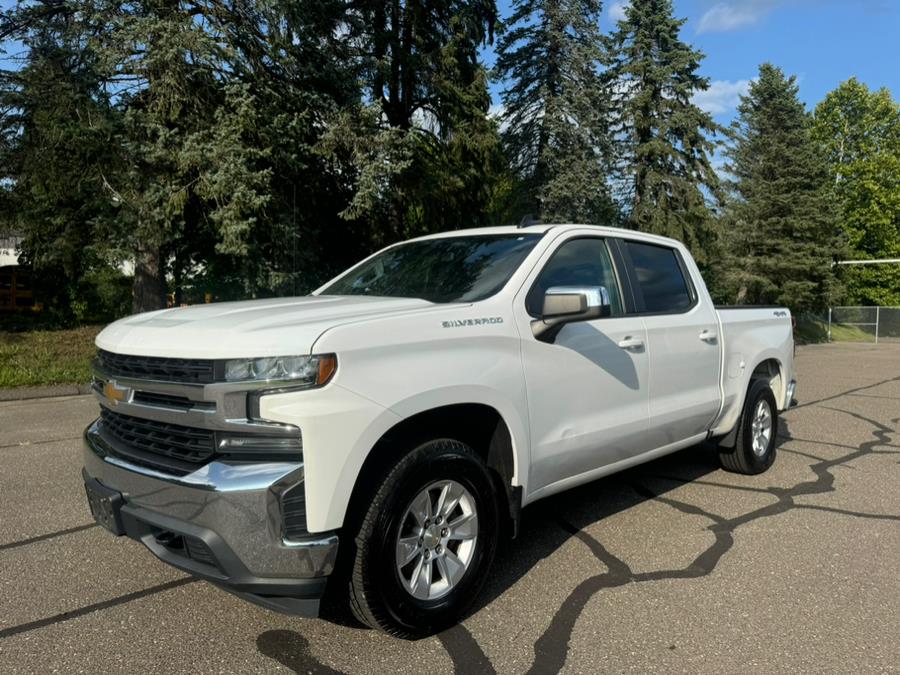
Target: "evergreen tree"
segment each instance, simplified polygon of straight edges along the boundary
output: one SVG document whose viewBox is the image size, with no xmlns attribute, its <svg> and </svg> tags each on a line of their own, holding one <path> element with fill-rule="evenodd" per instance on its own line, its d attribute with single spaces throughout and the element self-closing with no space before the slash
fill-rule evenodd
<svg viewBox="0 0 900 675">
<path fill-rule="evenodd" d="M 349 29 L 358 48 L 365 93 L 363 106 L 342 109 L 323 144 L 328 157 L 352 156 L 356 181 L 352 202 L 343 213 L 345 217 L 377 223 L 378 238 L 384 243 L 427 231 L 480 224 L 490 197 L 490 184 L 499 159 L 497 130 L 485 117 L 490 103 L 485 72 L 477 56 L 480 45 L 491 39 L 496 16 L 495 0 L 455 0 L 438 4 L 415 0 L 358 0 L 350 4 Z"/>
<path fill-rule="evenodd" d="M 840 224 L 846 234 L 853 258 L 900 258 L 900 107 L 888 90 L 870 91 L 866 85 L 852 78 L 830 93 L 816 108 L 813 129 L 816 140 L 823 149 L 830 169 L 831 183 L 840 212 Z M 900 264 L 845 268 L 849 303 L 900 305 Z"/>
<path fill-rule="evenodd" d="M 839 289 L 831 263 L 842 251 L 842 239 L 829 196 L 829 178 L 824 156 L 811 134 L 811 119 L 799 99 L 796 80 L 770 64 L 764 64 L 738 108 L 739 118 L 732 124 L 733 142 L 727 152 L 730 163 L 727 170 L 734 176 L 733 197 L 728 206 L 728 250 L 734 254 L 734 260 L 729 261 L 729 276 L 735 299 L 739 302 L 786 305 L 799 312 L 827 307 L 835 298 Z"/>
<path fill-rule="evenodd" d="M 247 239 L 266 201 L 271 168 L 259 165 L 267 150 L 248 143 L 247 136 L 259 124 L 253 95 L 242 83 L 224 77 L 231 49 L 206 22 L 198 20 L 199 9 L 175 0 L 89 0 L 83 7 L 91 26 L 90 51 L 97 55 L 107 86 L 116 93 L 114 103 L 121 116 L 117 174 L 102 177 L 110 199 L 119 206 L 116 221 L 120 226 L 120 237 L 135 259 L 133 310 L 137 312 L 166 307 L 167 271 L 170 266 L 178 287 L 179 278 L 194 265 L 194 249 L 213 241 L 218 252 L 241 256 L 248 252 Z"/>
<path fill-rule="evenodd" d="M 197 289 L 215 287 L 223 297 L 236 297 L 306 293 L 371 252 L 379 227 L 364 218 L 341 216 L 352 200 L 357 184 L 358 170 L 343 122 L 356 115 L 362 100 L 360 59 L 357 50 L 359 18 L 349 11 L 345 0 L 320 0 L 311 3 L 282 0 L 237 5 L 217 1 L 217 10 L 209 20 L 216 30 L 228 36 L 228 72 L 250 90 L 256 111 L 254 129 L 245 129 L 244 138 L 251 147 L 267 149 L 260 163 L 269 169 L 268 200 L 256 224 L 247 232 L 247 246 L 252 255 L 238 256 L 211 251 L 203 275 L 192 282 Z M 331 134 L 342 138 L 342 151 L 331 153 L 326 143 Z"/>
<path fill-rule="evenodd" d="M 676 238 L 684 242 L 701 263 L 706 261 L 706 252 L 712 245 L 714 231 L 707 200 L 718 201 L 720 194 L 719 179 L 709 160 L 715 146 L 709 137 L 719 131 L 711 116 L 690 101 L 694 95 L 709 88 L 709 80 L 696 74 L 703 56 L 679 38 L 684 21 L 674 18 L 672 0 L 632 0 L 612 36 L 613 59 L 609 74 L 610 89 L 615 101 L 615 132 L 620 145 L 620 170 L 628 223 L 632 228 Z"/>
<path fill-rule="evenodd" d="M 607 224 L 616 219 L 616 210 L 609 192 L 610 146 L 608 108 L 599 69 L 604 57 L 603 40 L 599 27 L 602 6 L 600 0 L 516 0 L 508 28 L 499 41 L 495 76 L 504 83 L 502 120 L 504 145 L 513 169 L 521 180 L 521 215 L 530 212 L 548 221 L 565 221 Z"/>
<path fill-rule="evenodd" d="M 21 257 L 36 273 L 36 289 L 45 307 L 63 321 L 85 318 L 85 312 L 97 310 L 88 277 L 111 267 L 116 261 L 107 241 L 109 233 L 104 227 L 115 211 L 102 192 L 100 171 L 113 160 L 114 115 L 91 57 L 80 48 L 73 9 L 63 4 L 41 2 L 7 16 L 6 28 L 16 24 L 30 27 L 20 34 L 26 52 L 16 68 L 0 73 L 0 109 L 4 110 L 0 163 L 5 196 L 4 227 L 24 234 Z"/>
</svg>

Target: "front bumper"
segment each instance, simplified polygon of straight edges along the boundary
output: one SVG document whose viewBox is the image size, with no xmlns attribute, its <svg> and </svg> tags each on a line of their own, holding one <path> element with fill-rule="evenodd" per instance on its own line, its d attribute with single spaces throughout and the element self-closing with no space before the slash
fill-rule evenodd
<svg viewBox="0 0 900 675">
<path fill-rule="evenodd" d="M 172 476 L 126 462 L 110 453 L 94 422 L 84 433 L 84 479 L 121 494 L 121 533 L 142 542 L 161 560 L 198 577 L 206 579 L 243 598 L 275 610 L 306 616 L 316 616 L 328 576 L 334 568 L 339 538 L 333 533 L 320 533 L 288 540 L 283 536 L 281 495 L 303 482 L 303 464 L 294 462 L 245 463 L 214 461 L 185 477 Z"/>
</svg>

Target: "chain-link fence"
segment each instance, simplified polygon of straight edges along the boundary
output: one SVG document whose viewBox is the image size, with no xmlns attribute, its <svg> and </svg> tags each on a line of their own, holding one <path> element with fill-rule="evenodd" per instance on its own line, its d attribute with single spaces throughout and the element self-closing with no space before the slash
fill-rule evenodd
<svg viewBox="0 0 900 675">
<path fill-rule="evenodd" d="M 900 342 L 900 307 L 861 307 L 834 307 L 829 310 L 827 323 L 828 339 L 834 341 L 869 342 L 877 343 L 882 342 Z"/>
</svg>

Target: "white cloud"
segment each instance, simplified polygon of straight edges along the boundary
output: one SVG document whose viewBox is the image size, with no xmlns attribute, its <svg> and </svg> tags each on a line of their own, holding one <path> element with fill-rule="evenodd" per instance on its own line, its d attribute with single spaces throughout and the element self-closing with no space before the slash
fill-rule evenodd
<svg viewBox="0 0 900 675">
<path fill-rule="evenodd" d="M 839 5 L 843 3 L 853 5 L 855 9 L 862 9 L 868 13 L 882 13 L 891 9 L 889 5 L 896 4 L 896 0 L 855 0 L 851 3 L 846 0 L 706 0 L 707 5 L 713 5 L 699 18 L 697 33 L 732 31 L 756 24 L 771 12 L 781 7 L 793 6 L 804 7 L 810 11 L 815 11 L 817 7 L 826 4 Z"/>
<path fill-rule="evenodd" d="M 750 80 L 745 79 L 736 81 L 718 80 L 712 82 L 707 90 L 696 93 L 692 99 L 693 103 L 705 111 L 713 115 L 720 115 L 735 109 L 739 102 L 740 96 L 746 94 L 749 88 Z"/>
<path fill-rule="evenodd" d="M 626 8 L 629 3 L 628 0 L 616 0 L 611 3 L 608 10 L 608 14 L 610 18 L 614 23 L 625 19 L 625 12 Z"/>
<path fill-rule="evenodd" d="M 727 0 L 716 4 L 701 16 L 697 29 L 698 33 L 715 32 L 724 32 L 752 25 L 756 23 L 767 14 L 778 4 L 778 0 Z"/>
<path fill-rule="evenodd" d="M 508 127 L 509 122 L 506 118 L 506 108 L 502 102 L 494 102 L 489 108 L 487 114 L 488 118 L 495 120 L 499 123 L 498 131 L 502 133 L 505 132 Z"/>
</svg>

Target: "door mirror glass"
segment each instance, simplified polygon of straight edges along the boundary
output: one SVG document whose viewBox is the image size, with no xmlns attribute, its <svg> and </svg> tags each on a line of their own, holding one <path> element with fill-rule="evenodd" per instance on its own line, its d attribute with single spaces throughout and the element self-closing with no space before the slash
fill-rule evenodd
<svg viewBox="0 0 900 675">
<path fill-rule="evenodd" d="M 541 317 L 532 323 L 533 333 L 537 339 L 551 343 L 565 324 L 602 318 L 610 316 L 611 312 L 610 298 L 607 289 L 602 286 L 590 287 L 557 286 L 547 289 L 544 296 Z"/>
</svg>

